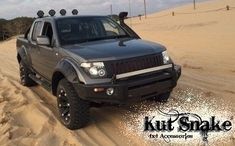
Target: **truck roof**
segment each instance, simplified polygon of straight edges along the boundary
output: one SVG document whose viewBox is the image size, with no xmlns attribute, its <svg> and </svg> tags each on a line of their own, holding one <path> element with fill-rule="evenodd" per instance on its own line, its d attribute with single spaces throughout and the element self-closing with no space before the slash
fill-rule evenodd
<svg viewBox="0 0 235 146">
<path fill-rule="evenodd" d="M 74 15 L 72 16 L 56 16 L 50 17 L 52 16 L 47 16 L 42 18 L 38 18 L 35 20 L 57 20 L 67 18 L 87 18 L 91 17 L 89 18 L 100 17 L 108 17 L 104 15 Z"/>
</svg>

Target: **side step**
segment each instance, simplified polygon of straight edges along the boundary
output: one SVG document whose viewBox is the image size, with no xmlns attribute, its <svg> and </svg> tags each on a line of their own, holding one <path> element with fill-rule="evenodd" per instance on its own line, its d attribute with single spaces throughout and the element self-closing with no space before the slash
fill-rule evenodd
<svg viewBox="0 0 235 146">
<path fill-rule="evenodd" d="M 43 84 L 42 80 L 38 79 L 35 75 L 29 74 L 29 77 L 38 84 L 41 85 Z"/>
<path fill-rule="evenodd" d="M 45 81 L 42 79 L 36 77 L 35 75 L 29 74 L 29 77 L 38 84 L 44 87 L 46 90 L 51 91 L 51 84 L 50 86 L 49 82 Z"/>
</svg>

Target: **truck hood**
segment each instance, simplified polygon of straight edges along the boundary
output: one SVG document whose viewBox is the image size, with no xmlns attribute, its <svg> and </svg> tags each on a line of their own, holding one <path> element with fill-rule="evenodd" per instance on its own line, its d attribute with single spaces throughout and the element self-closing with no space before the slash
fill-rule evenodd
<svg viewBox="0 0 235 146">
<path fill-rule="evenodd" d="M 119 60 L 127 58 L 129 58 L 154 54 L 160 53 L 166 50 L 164 46 L 152 42 L 146 41 L 139 39 L 113 39 L 111 40 L 105 40 L 90 42 L 83 43 L 79 44 L 64 46 L 63 47 L 67 53 L 68 53 L 77 59 L 84 61 L 90 62 L 95 61 Z"/>
</svg>

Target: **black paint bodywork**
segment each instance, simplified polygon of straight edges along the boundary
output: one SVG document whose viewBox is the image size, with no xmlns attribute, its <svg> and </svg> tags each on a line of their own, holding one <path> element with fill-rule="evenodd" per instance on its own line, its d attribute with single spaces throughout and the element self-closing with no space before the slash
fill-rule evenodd
<svg viewBox="0 0 235 146">
<path fill-rule="evenodd" d="M 122 80 L 115 80 L 112 78 L 104 78 L 92 79 L 80 66 L 80 64 L 85 62 L 102 61 L 102 62 L 120 60 L 131 58 L 136 58 L 156 54 L 160 54 L 167 49 L 159 44 L 142 40 L 136 33 L 123 22 L 121 22 L 121 26 L 130 34 L 130 37 L 116 39 L 102 40 L 71 45 L 61 46 L 57 35 L 56 24 L 56 19 L 62 19 L 66 16 L 62 17 L 46 17 L 37 19 L 32 26 L 38 21 L 43 22 L 51 23 L 54 33 L 52 42 L 53 46 L 41 46 L 31 39 L 32 36 L 33 26 L 24 37 L 19 37 L 17 40 L 17 58 L 19 62 L 22 61 L 27 65 L 29 69 L 37 75 L 42 82 L 46 82 L 54 95 L 55 95 L 58 83 L 60 79 L 65 78 L 74 85 L 74 87 L 80 97 L 86 100 L 98 102 L 125 103 L 134 100 L 141 100 L 167 92 L 171 91 L 176 85 L 181 72 L 180 66 L 173 65 L 172 69 L 163 70 L 142 75 L 135 77 Z M 98 87 L 108 88 L 112 87 L 116 90 L 113 96 L 106 96 L 105 92 L 99 93 L 94 93 L 93 88 Z M 69 17 L 97 17 L 95 16 L 67 16 Z"/>
<path fill-rule="evenodd" d="M 139 39 L 135 39 L 126 38 L 122 39 L 116 39 L 99 41 L 83 43 L 81 44 L 77 44 L 68 46 L 64 46 L 64 49 L 70 53 L 80 57 L 89 62 L 90 61 L 102 61 L 119 60 L 123 59 L 136 57 L 149 55 L 154 54 L 159 54 L 166 50 L 165 47 L 159 44 L 146 41 Z"/>
</svg>

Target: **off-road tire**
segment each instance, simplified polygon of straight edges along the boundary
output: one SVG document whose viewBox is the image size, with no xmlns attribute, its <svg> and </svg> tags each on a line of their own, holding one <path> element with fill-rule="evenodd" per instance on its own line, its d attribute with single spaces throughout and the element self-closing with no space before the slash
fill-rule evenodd
<svg viewBox="0 0 235 146">
<path fill-rule="evenodd" d="M 34 86 L 38 84 L 30 78 L 29 75 L 31 72 L 28 68 L 29 67 L 25 67 L 27 66 L 21 61 L 19 64 L 20 78 L 20 83 L 24 86 L 25 86 L 29 87 Z"/>
<path fill-rule="evenodd" d="M 82 128 L 88 124 L 89 120 L 89 112 L 90 104 L 89 102 L 82 99 L 78 96 L 73 86 L 68 80 L 64 78 L 65 79 L 60 80 L 58 86 L 56 95 L 57 97 L 58 108 L 60 120 L 62 124 L 66 127 L 71 130 L 74 130 Z M 68 113 L 62 115 L 65 110 L 63 109 L 67 108 Z M 62 94 L 62 90 L 64 91 L 63 96 Z M 69 120 L 66 120 L 66 116 L 67 118 Z M 69 107 L 67 106 L 69 103 Z M 69 113 L 69 117 L 68 115 Z"/>
</svg>

